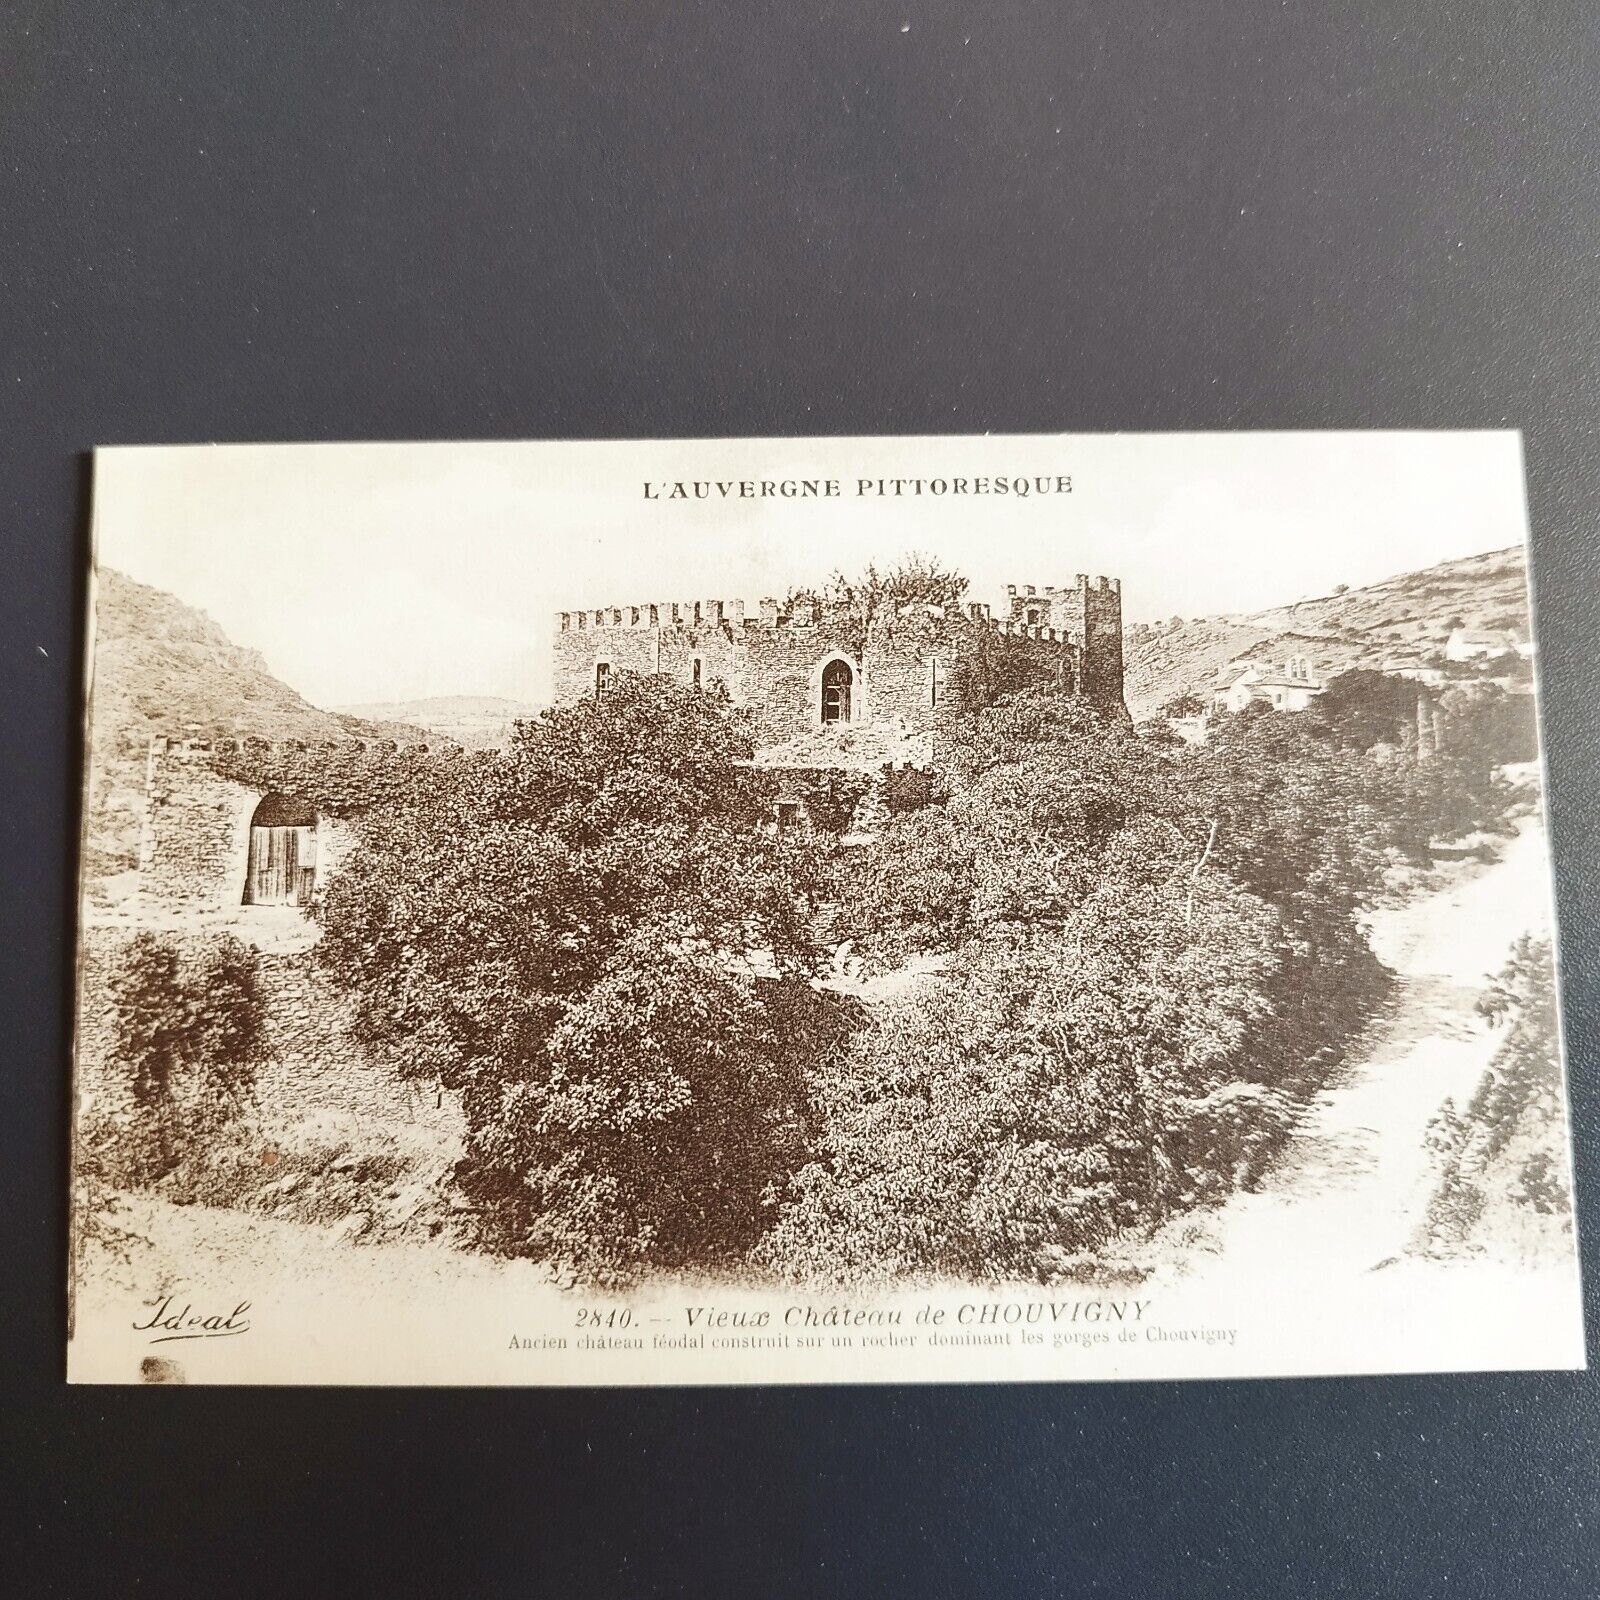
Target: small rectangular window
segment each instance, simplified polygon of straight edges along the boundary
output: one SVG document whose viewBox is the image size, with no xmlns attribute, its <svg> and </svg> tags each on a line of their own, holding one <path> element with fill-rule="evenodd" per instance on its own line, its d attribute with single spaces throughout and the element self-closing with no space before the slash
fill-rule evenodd
<svg viewBox="0 0 1600 1600">
<path fill-rule="evenodd" d="M 799 802 L 778 802 L 776 809 L 778 826 L 782 829 L 791 828 L 799 822 Z"/>
<path fill-rule="evenodd" d="M 699 657 L 694 657 L 692 664 L 692 682 L 695 687 L 700 687 L 702 680 L 702 659 Z"/>
<path fill-rule="evenodd" d="M 609 686 L 611 671 L 610 664 L 605 662 L 596 663 L 595 674 L 595 693 L 597 698 L 604 695 Z"/>
</svg>

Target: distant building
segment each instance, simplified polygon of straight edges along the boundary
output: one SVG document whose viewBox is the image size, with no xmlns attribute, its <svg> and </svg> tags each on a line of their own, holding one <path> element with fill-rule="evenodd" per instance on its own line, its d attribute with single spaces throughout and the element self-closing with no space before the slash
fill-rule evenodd
<svg viewBox="0 0 1600 1600">
<path fill-rule="evenodd" d="M 1296 712 L 1305 711 L 1326 690 L 1326 683 L 1315 671 L 1308 657 L 1297 655 L 1289 659 L 1280 673 L 1268 664 L 1246 658 L 1232 661 L 1212 686 L 1212 702 L 1215 709 L 1238 712 L 1255 703 L 1264 703 L 1277 710 Z"/>
<path fill-rule="evenodd" d="M 1450 633 L 1445 646 L 1446 660 L 1459 663 L 1475 659 L 1499 656 L 1513 653 L 1531 654 L 1531 644 L 1525 649 L 1515 634 L 1499 630 L 1457 628 Z"/>
<path fill-rule="evenodd" d="M 1446 682 L 1447 676 L 1443 669 L 1420 656 L 1404 655 L 1395 655 L 1381 661 L 1378 670 L 1389 676 L 1402 677 L 1434 687 L 1440 686 Z"/>
</svg>

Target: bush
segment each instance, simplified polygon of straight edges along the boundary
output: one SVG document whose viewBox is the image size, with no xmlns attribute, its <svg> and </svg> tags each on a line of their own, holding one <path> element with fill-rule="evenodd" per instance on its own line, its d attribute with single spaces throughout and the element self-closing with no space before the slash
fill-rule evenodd
<svg viewBox="0 0 1600 1600">
<path fill-rule="evenodd" d="M 826 1000 L 808 987 L 729 973 L 710 961 L 657 947 L 646 938 L 567 1014 L 549 1043 L 549 1071 L 511 1086 L 493 1123 L 480 1131 L 462 1188 L 486 1208 L 498 1249 L 562 1263 L 591 1280 L 625 1281 L 648 1269 L 726 1270 L 742 1260 L 770 1221 L 777 1191 L 805 1158 L 811 1131 L 801 1056 L 827 1034 Z"/>
<path fill-rule="evenodd" d="M 1513 945 L 1508 961 L 1479 1005 L 1480 1013 L 1506 1031 L 1475 1094 L 1462 1114 L 1447 1103 L 1428 1131 L 1438 1162 L 1438 1179 L 1422 1225 L 1420 1243 L 1424 1251 L 1448 1255 L 1475 1248 L 1506 1206 L 1564 1223 L 1570 1215 L 1571 1199 L 1566 1180 L 1566 1139 L 1552 942 L 1525 935 Z"/>
<path fill-rule="evenodd" d="M 1187 912 L 1186 864 L 1169 855 L 1157 868 L 1147 839 L 1058 927 L 1000 927 L 963 948 L 954 972 L 887 1008 L 838 1070 L 819 1075 L 814 1092 L 825 1122 L 817 1159 L 796 1178 L 782 1220 L 758 1252 L 765 1263 L 803 1278 L 887 1277 L 1049 1280 L 1120 1233 L 1215 1194 L 1254 1162 L 1254 1147 L 1282 1126 L 1282 1111 L 1270 1093 L 1218 1093 L 1239 1077 L 1248 1045 L 1271 1010 L 1263 998 L 1276 968 L 1271 910 L 1222 881 L 1210 882 L 1192 921 Z"/>
<path fill-rule="evenodd" d="M 912 766 L 890 766 L 883 770 L 882 779 L 885 804 L 891 815 L 901 815 L 944 803 L 949 797 L 948 785 L 942 775 L 936 771 Z"/>
<path fill-rule="evenodd" d="M 252 1108 L 255 1066 L 262 1060 L 262 1013 L 254 950 L 225 935 L 185 958 L 174 941 L 143 931 L 128 944 L 109 980 L 113 1009 L 112 1044 L 106 1068 L 108 1078 L 124 1080 L 126 1096 L 112 1092 L 79 1133 L 83 1158 L 105 1182 L 126 1186 L 148 1185 L 172 1171 L 182 1158 Z M 116 1101 L 126 1098 L 132 1112 L 118 1113 Z"/>
</svg>

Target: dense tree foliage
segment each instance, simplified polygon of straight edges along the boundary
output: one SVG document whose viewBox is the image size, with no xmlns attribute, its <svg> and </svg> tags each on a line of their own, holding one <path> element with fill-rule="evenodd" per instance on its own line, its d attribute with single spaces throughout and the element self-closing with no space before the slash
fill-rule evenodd
<svg viewBox="0 0 1600 1600">
<path fill-rule="evenodd" d="M 792 589 L 785 605 L 809 602 L 819 604 L 833 613 L 848 613 L 867 625 L 906 606 L 929 606 L 941 609 L 957 608 L 969 589 L 968 578 L 941 565 L 934 557 L 914 551 L 886 569 L 870 563 L 856 575 L 836 570 L 822 589 Z"/>
<path fill-rule="evenodd" d="M 1048 1278 L 1085 1269 L 1120 1236 L 1256 1179 L 1298 1110 L 1372 1011 L 1386 980 L 1362 933 L 1395 859 L 1498 819 L 1505 796 L 1471 736 L 1429 761 L 1402 727 L 1417 689 L 1350 674 L 1324 715 L 1248 711 L 1213 718 L 1206 745 L 1147 736 L 1008 666 L 1001 650 L 958 722 L 946 782 L 891 803 L 873 846 L 845 846 L 826 830 L 773 827 L 771 778 L 752 767 L 749 727 L 721 694 L 622 674 L 605 693 L 522 726 L 506 759 L 404 794 L 363 817 L 354 855 L 326 893 L 322 957 L 356 995 L 361 1034 L 406 1069 L 460 1092 L 469 1130 L 457 1179 L 492 1247 L 567 1264 L 590 1279 L 748 1263 L 805 1277 L 940 1276 Z M 862 614 L 960 600 L 961 581 L 928 562 L 834 586 Z M 899 998 L 852 1009 L 819 984 L 838 941 L 876 974 L 933 955 L 938 971 L 906 978 Z M 1456 715 L 1507 715 L 1478 685 Z"/>
<path fill-rule="evenodd" d="M 1332 678 L 1306 720 L 1325 729 L 1336 744 L 1360 754 L 1388 748 L 1388 769 L 1374 786 L 1385 794 L 1380 803 L 1391 829 L 1385 840 L 1414 857 L 1424 857 L 1433 838 L 1452 839 L 1477 831 L 1498 831 L 1510 796 L 1498 768 L 1537 759 L 1538 750 L 1533 695 L 1509 692 L 1497 682 L 1479 679 L 1455 683 L 1438 694 L 1402 677 L 1358 668 Z M 1415 740 L 1419 706 L 1436 708 L 1441 724 L 1440 747 L 1423 759 Z"/>
<path fill-rule="evenodd" d="M 1414 735 L 1419 697 L 1427 693 L 1412 679 L 1368 669 L 1355 669 L 1332 676 L 1313 705 L 1313 716 L 1327 725 L 1340 745 L 1363 752 L 1383 741 L 1399 746 L 1407 736 Z"/>
<path fill-rule="evenodd" d="M 483 1211 L 485 1236 L 503 1249 L 568 1260 L 590 1272 L 624 1271 L 640 1262 L 709 1261 L 743 1249 L 758 1227 L 760 1194 L 787 1173 L 802 1111 L 786 1018 L 815 1011 L 807 984 L 820 960 L 812 933 L 826 842 L 771 827 L 770 801 L 757 776 L 737 764 L 750 756 L 749 733 L 718 694 L 623 674 L 605 694 L 521 726 L 506 759 L 484 777 L 367 819 L 352 859 L 329 888 L 322 956 L 358 995 L 361 1034 L 409 1070 L 460 1091 L 468 1120 L 468 1154 L 458 1178 Z"/>
<path fill-rule="evenodd" d="M 1253 1179 L 1288 1124 L 1297 1098 L 1318 1083 L 1381 990 L 1385 977 L 1360 937 L 1359 912 L 1379 894 L 1386 859 L 1375 779 L 1307 720 L 1262 711 L 1222 721 L 1212 744 L 1198 749 L 1146 740 L 1060 696 L 1025 693 L 973 719 L 962 752 L 963 785 L 943 809 L 900 820 L 887 829 L 854 906 L 857 947 L 886 968 L 917 951 L 944 951 L 950 967 L 857 1038 L 854 1054 L 820 1089 L 825 1132 L 762 1256 L 805 1273 L 1048 1277 L 1072 1269 L 1118 1233 Z"/>
<path fill-rule="evenodd" d="M 1170 825 L 1139 825 L 1107 850 L 1101 881 L 1056 921 L 998 926 L 964 946 L 952 973 L 887 1007 L 844 1065 L 818 1085 L 825 1128 L 816 1161 L 798 1175 L 783 1220 L 762 1246 L 765 1261 L 802 1276 L 841 1280 L 874 1276 L 1051 1277 L 1119 1232 L 1222 1189 L 1253 1164 L 1255 1144 L 1281 1116 L 1272 1094 L 1235 1087 L 1241 1049 L 1266 1005 L 1263 995 L 1281 961 L 1272 949 L 1270 909 L 1218 876 L 1192 916 L 1187 905 L 1188 851 Z"/>
</svg>

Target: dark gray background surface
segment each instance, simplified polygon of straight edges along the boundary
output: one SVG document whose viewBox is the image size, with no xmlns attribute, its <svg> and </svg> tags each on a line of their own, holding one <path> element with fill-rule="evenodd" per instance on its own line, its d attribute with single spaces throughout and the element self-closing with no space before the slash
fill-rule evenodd
<svg viewBox="0 0 1600 1600">
<path fill-rule="evenodd" d="M 69 859 L 75 812 L 86 450 L 110 442 L 1144 429 L 1519 426 L 1526 434 L 1580 1173 L 1592 1236 L 1596 1187 L 1597 603 L 1600 21 L 1592 0 L 1328 6 L 1282 0 L 699 5 L 648 0 L 608 7 L 461 0 L 11 3 L 0 12 L 0 617 L 7 782 L 0 822 L 5 999 L 0 1100 L 6 1492 L 0 1576 L 16 1594 L 701 1594 L 1594 1596 L 1598 1591 L 1600 1387 L 1578 1375 L 1041 1388 L 613 1393 L 67 1391 L 62 1378 Z"/>
</svg>

